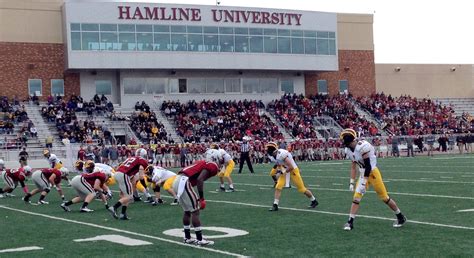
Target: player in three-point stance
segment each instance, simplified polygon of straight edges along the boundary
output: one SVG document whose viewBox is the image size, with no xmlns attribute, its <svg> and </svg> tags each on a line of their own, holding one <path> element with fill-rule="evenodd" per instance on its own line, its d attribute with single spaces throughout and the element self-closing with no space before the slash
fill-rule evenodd
<svg viewBox="0 0 474 258">
<path fill-rule="evenodd" d="M 385 202 L 395 213 L 397 220 L 393 225 L 393 227 L 401 227 L 406 221 L 406 217 L 401 212 L 394 200 L 390 198 L 384 185 L 381 174 L 377 166 L 375 151 L 374 147 L 368 142 L 364 140 L 358 141 L 356 132 L 352 129 L 346 129 L 341 132 L 340 137 L 345 147 L 345 155 L 352 160 L 350 186 L 350 190 L 355 192 L 353 198 L 353 202 L 351 206 L 349 218 L 348 222 L 344 226 L 344 230 L 348 231 L 353 229 L 353 223 L 359 208 L 360 202 L 362 198 L 369 186 L 373 186 L 375 191 L 381 200 Z M 356 185 L 355 186 L 356 172 L 358 166 L 360 174 Z"/>
</svg>

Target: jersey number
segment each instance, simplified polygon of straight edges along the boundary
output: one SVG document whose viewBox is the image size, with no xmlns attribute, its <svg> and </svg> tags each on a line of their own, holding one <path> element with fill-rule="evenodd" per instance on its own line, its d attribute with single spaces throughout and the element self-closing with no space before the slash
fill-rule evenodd
<svg viewBox="0 0 474 258">
<path fill-rule="evenodd" d="M 133 157 L 131 158 L 129 158 L 124 162 L 123 166 L 128 167 L 130 167 L 132 163 L 137 159 Z"/>
</svg>

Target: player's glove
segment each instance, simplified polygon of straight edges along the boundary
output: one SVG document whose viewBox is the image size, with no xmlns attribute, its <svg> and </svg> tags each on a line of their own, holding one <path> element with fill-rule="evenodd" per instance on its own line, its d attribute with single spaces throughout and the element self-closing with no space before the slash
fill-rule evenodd
<svg viewBox="0 0 474 258">
<path fill-rule="evenodd" d="M 350 181 L 349 190 L 352 192 L 354 192 L 355 182 L 355 180 L 351 178 Z"/>
<path fill-rule="evenodd" d="M 205 209 L 206 205 L 206 202 L 204 198 L 203 198 L 199 200 L 200 204 L 200 208 L 201 210 Z"/>
<path fill-rule="evenodd" d="M 365 194 L 366 190 L 366 183 L 367 183 L 365 178 L 361 177 L 359 180 L 359 182 L 358 186 L 356 190 L 357 193 L 361 194 Z"/>
</svg>

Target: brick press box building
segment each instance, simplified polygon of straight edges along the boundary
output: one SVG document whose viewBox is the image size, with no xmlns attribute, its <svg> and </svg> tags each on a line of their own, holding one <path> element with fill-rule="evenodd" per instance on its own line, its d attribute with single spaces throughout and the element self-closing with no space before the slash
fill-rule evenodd
<svg viewBox="0 0 474 258">
<path fill-rule="evenodd" d="M 49 95 L 82 95 L 86 101 L 96 94 L 104 94 L 115 103 L 131 107 L 136 101 L 158 101 L 172 99 L 188 100 L 193 99 L 254 99 L 269 100 L 277 98 L 286 92 L 310 95 L 318 93 L 337 94 L 341 92 L 349 92 L 355 95 L 374 93 L 376 89 L 373 35 L 373 16 L 369 14 L 351 14 L 244 7 L 169 4 L 152 3 L 48 1 L 17 0 L 0 2 L 0 95 L 17 96 L 23 99 L 35 94 L 44 99 Z"/>
</svg>

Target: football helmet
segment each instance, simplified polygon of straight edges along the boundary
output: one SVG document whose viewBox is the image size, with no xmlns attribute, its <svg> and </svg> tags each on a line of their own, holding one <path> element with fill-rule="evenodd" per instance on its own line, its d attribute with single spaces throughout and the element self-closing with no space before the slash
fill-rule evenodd
<svg viewBox="0 0 474 258">
<path fill-rule="evenodd" d="M 69 171 L 66 167 L 62 167 L 60 170 L 61 174 L 61 176 L 65 177 L 68 176 L 69 172 Z"/>
<path fill-rule="evenodd" d="M 153 172 L 154 168 L 154 166 L 152 165 L 148 165 L 145 169 L 145 174 L 149 176 L 151 176 Z"/>
<path fill-rule="evenodd" d="M 265 145 L 265 148 L 267 152 L 267 154 L 272 156 L 274 152 L 278 149 L 278 145 L 274 142 L 270 142 Z"/>
<path fill-rule="evenodd" d="M 75 163 L 75 166 L 76 170 L 81 171 L 83 171 L 84 163 L 85 162 L 81 160 L 77 160 Z"/>
<path fill-rule="evenodd" d="M 43 150 L 43 153 L 44 157 L 49 158 L 50 156 L 50 151 L 48 149 L 44 149 L 46 150 Z"/>
<path fill-rule="evenodd" d="M 219 149 L 219 148 L 218 144 L 214 143 L 211 143 L 210 145 L 210 149 L 217 149 L 215 150 Z"/>
<path fill-rule="evenodd" d="M 136 150 L 135 155 L 135 156 L 145 158 L 147 158 L 147 151 L 145 149 L 141 148 L 140 148 Z"/>
<path fill-rule="evenodd" d="M 340 140 L 342 140 L 345 147 L 347 147 L 357 138 L 357 134 L 355 130 L 348 128 L 346 129 L 344 129 L 340 134 Z"/>
<path fill-rule="evenodd" d="M 24 166 L 23 169 L 24 172 L 26 176 L 32 175 L 31 174 L 32 168 L 29 166 Z"/>
<path fill-rule="evenodd" d="M 5 163 L 3 159 L 0 159 L 0 169 L 3 169 L 5 165 Z"/>
<path fill-rule="evenodd" d="M 95 165 L 93 161 L 89 160 L 85 162 L 84 166 L 83 170 L 84 168 L 84 171 L 88 173 L 92 173 L 94 171 Z"/>
</svg>

